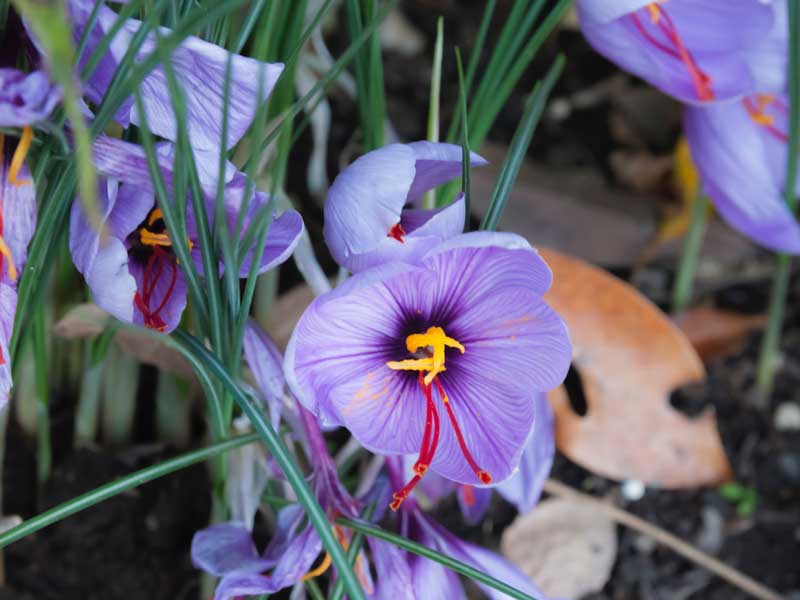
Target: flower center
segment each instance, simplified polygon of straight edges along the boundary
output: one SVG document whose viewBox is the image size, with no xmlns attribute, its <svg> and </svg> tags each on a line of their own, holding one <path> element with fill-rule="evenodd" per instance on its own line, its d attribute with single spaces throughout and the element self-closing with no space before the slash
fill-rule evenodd
<svg viewBox="0 0 800 600">
<path fill-rule="evenodd" d="M 403 237 L 407 233 L 399 222 L 391 227 L 386 236 L 396 240 L 401 243 L 405 243 Z"/>
<path fill-rule="evenodd" d="M 664 53 L 680 61 L 685 67 L 692 81 L 699 100 L 710 101 L 715 99 L 715 95 L 710 86 L 711 78 L 699 66 L 689 50 L 685 45 L 674 23 L 668 14 L 661 5 L 667 0 L 659 0 L 649 3 L 646 7 L 651 25 L 645 25 L 635 11 L 630 15 L 635 27 L 648 43 Z"/>
<path fill-rule="evenodd" d="M 145 221 L 138 229 L 138 238 L 135 231 L 132 237 L 135 244 L 133 248 L 134 254 L 145 253 L 147 260 L 141 288 L 134 295 L 134 304 L 143 313 L 145 327 L 163 332 L 166 328 L 166 323 L 160 314 L 166 306 L 173 292 L 177 278 L 177 262 L 171 250 L 172 244 L 164 225 L 162 211 L 157 208 L 152 210 Z M 153 308 L 154 295 L 161 279 L 168 271 L 169 282 L 160 302 Z"/>
<path fill-rule="evenodd" d="M 783 142 L 788 142 L 788 135 L 775 125 L 775 115 L 767 113 L 771 109 L 781 111 L 786 114 L 786 106 L 770 94 L 756 94 L 756 95 L 744 98 L 742 101 L 744 107 L 751 119 L 757 124 L 765 128 L 769 134 Z"/>
<path fill-rule="evenodd" d="M 451 403 L 438 376 L 445 371 L 445 348 L 456 348 L 463 354 L 466 348 L 455 339 L 447 336 L 441 327 L 429 327 L 425 333 L 415 333 L 406 337 L 406 348 L 415 358 L 398 361 L 390 361 L 386 363 L 389 369 L 419 371 L 419 383 L 426 401 L 426 417 L 422 441 L 418 458 L 413 467 L 414 475 L 404 487 L 394 493 L 390 507 L 396 511 L 423 477 L 433 461 L 438 444 L 440 432 L 440 421 L 438 409 L 433 400 L 432 388 L 434 384 L 447 414 L 463 456 L 475 474 L 480 483 L 487 484 L 492 481 L 492 476 L 478 465 L 468 448 Z"/>
</svg>

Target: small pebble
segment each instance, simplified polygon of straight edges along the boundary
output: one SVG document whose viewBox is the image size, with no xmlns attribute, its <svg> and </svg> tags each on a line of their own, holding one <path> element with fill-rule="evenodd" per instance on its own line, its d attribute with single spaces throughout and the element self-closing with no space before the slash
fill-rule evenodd
<svg viewBox="0 0 800 600">
<path fill-rule="evenodd" d="M 621 487 L 623 497 L 629 501 L 638 501 L 645 495 L 646 488 L 643 482 L 638 480 L 626 480 Z"/>
<path fill-rule="evenodd" d="M 782 431 L 800 431 L 800 405 L 793 402 L 783 402 L 777 408 L 774 417 L 774 425 L 777 430 Z"/>
</svg>

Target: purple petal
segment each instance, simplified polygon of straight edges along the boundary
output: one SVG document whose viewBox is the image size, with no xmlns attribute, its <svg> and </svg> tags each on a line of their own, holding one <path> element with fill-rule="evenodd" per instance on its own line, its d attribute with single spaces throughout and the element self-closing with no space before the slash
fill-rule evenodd
<svg viewBox="0 0 800 600">
<path fill-rule="evenodd" d="M 285 379 L 282 366 L 283 358 L 280 351 L 271 339 L 257 324 L 254 320 L 250 319 L 246 327 L 243 342 L 243 347 L 245 359 L 252 372 L 264 400 L 269 408 L 272 424 L 277 427 L 282 409 L 285 385 Z"/>
<path fill-rule="evenodd" d="M 716 104 L 708 107 L 687 107 L 684 113 L 684 127 L 691 151 L 704 185 L 717 210 L 730 226 L 769 249 L 795 254 L 800 253 L 800 227 L 793 215 L 786 206 L 782 193 L 787 152 L 785 142 L 771 134 L 764 126 L 758 124 L 751 118 L 742 102 Z"/>
<path fill-rule="evenodd" d="M 27 166 L 23 164 L 18 175 L 19 180 L 25 182 L 20 185 L 14 185 L 9 181 L 8 172 L 9 164 L 2 160 L 0 164 L 0 215 L 2 219 L 0 226 L 0 235 L 7 245 L 17 271 L 20 275 L 27 260 L 27 249 L 34 232 L 36 224 L 36 194 L 31 173 Z M 9 279 L 8 267 L 6 263 L 7 257 L 3 257 L 1 280 L 14 286 L 16 282 Z"/>
<path fill-rule="evenodd" d="M 268 575 L 264 575 L 241 573 L 233 573 L 222 578 L 215 592 L 214 600 L 237 600 L 241 598 L 256 596 L 264 594 L 272 594 L 285 587 Z"/>
<path fill-rule="evenodd" d="M 8 345 L 12 335 L 17 303 L 17 293 L 15 288 L 0 281 L 0 357 L 3 361 L 0 361 L 0 411 L 5 410 L 12 386 L 12 373 Z"/>
<path fill-rule="evenodd" d="M 578 9 L 582 31 L 593 47 L 610 60 L 662 90 L 684 102 L 695 103 L 711 100 L 731 99 L 753 91 L 755 79 L 746 59 L 746 51 L 759 45 L 772 28 L 773 16 L 770 8 L 757 0 L 745 0 L 736 4 L 723 0 L 673 0 L 667 4 L 658 4 L 659 18 L 655 19 L 643 8 L 610 21 L 599 21 L 592 17 L 596 12 L 579 2 Z M 688 55 L 684 54 L 665 32 L 673 27 Z M 690 68 L 681 56 L 691 56 L 695 66 Z M 703 73 L 708 77 L 707 91 L 701 83 Z"/>
<path fill-rule="evenodd" d="M 415 515 L 421 529 L 427 533 L 428 538 L 424 543 L 509 585 L 540 600 L 548 599 L 535 585 L 531 580 L 508 561 L 495 553 L 480 547 L 467 543 L 453 535 L 443 527 L 424 515 L 420 511 L 416 511 Z M 488 596 L 494 600 L 509 600 L 509 596 L 490 587 L 478 584 Z"/>
<path fill-rule="evenodd" d="M 98 231 L 89 223 L 80 203 L 76 201 L 72 205 L 71 214 L 69 244 L 73 261 L 77 269 L 84 277 L 92 292 L 94 301 L 102 308 L 120 320 L 126 322 L 133 322 L 133 300 L 136 289 L 136 283 L 128 268 L 128 253 L 122 238 L 110 235 L 103 241 Z M 101 182 L 98 191 L 98 206 L 102 223 L 108 223 L 117 201 L 117 186 L 115 182 Z M 147 210 L 153 207 L 151 198 Z"/>
<path fill-rule="evenodd" d="M 404 205 L 417 199 L 426 191 L 451 180 L 461 174 L 461 146 L 427 142 L 416 142 L 409 144 L 392 144 L 369 153 L 359 158 L 336 178 L 326 198 L 324 235 L 332 254 L 338 263 L 354 272 L 365 269 L 387 260 L 413 260 L 432 247 L 438 240 L 422 239 L 422 233 L 441 239 L 460 232 L 462 228 L 457 222 L 455 211 L 462 210 L 459 204 L 448 214 L 441 213 L 441 222 L 427 231 L 405 237 L 403 243 L 387 236 L 394 226 L 403 223 Z M 421 229 L 425 215 L 430 219 L 437 211 L 406 214 L 406 221 L 415 229 Z M 474 153 L 471 160 L 475 166 L 486 164 L 485 160 Z"/>
<path fill-rule="evenodd" d="M 0 68 L 0 127 L 22 127 L 34 124 L 47 119 L 60 101 L 61 97 L 60 91 L 52 86 L 46 73 L 42 71 L 36 71 L 26 74 L 15 69 L 7 68 Z"/>
<path fill-rule="evenodd" d="M 578 0 L 577 4 L 580 10 L 589 17 L 596 21 L 603 22 L 608 22 L 645 6 L 653 0 Z"/>
<path fill-rule="evenodd" d="M 224 117 L 225 79 L 226 65 L 230 54 L 222 48 L 195 37 L 188 37 L 170 56 L 175 76 L 184 93 L 189 137 L 193 147 L 213 150 L 222 145 L 222 126 Z M 283 65 L 263 63 L 251 58 L 233 55 L 231 63 L 230 95 L 227 113 L 228 129 L 224 147 L 229 148 L 238 142 L 249 127 L 261 102 L 266 102 L 283 69 Z M 167 79 L 162 67 L 158 67 L 139 85 L 148 124 L 152 132 L 173 141 L 177 140 L 177 125 Z M 142 23 L 132 19 L 127 21 L 121 34 L 132 38 Z M 155 49 L 155 36 L 149 36 L 138 55 L 140 61 Z M 135 105 L 131 109 L 130 117 L 133 124 L 140 125 L 140 116 Z M 171 32 L 162 27 L 162 36 Z M 259 79 L 262 84 L 259 91 Z M 118 61 L 122 56 L 116 55 Z"/>
<path fill-rule="evenodd" d="M 177 327 L 186 304 L 187 287 L 183 273 L 172 253 L 168 251 L 162 251 L 159 256 L 155 254 L 146 265 L 133 259 L 129 261 L 128 268 L 136 283 L 137 294 L 141 303 L 134 302 L 133 322 L 168 334 Z"/>
<path fill-rule="evenodd" d="M 376 585 L 373 596 L 375 600 L 416 600 L 417 597 L 414 592 L 412 574 L 406 553 L 394 545 L 368 536 L 368 541 L 377 576 Z"/>
<path fill-rule="evenodd" d="M 487 488 L 480 488 L 469 485 L 461 484 L 457 486 L 457 499 L 466 523 L 473 525 L 479 523 L 483 518 L 490 504 L 492 495 L 492 490 Z"/>
<path fill-rule="evenodd" d="M 230 511 L 231 520 L 245 525 L 248 530 L 252 530 L 256 513 L 261 503 L 261 498 L 269 478 L 269 472 L 265 454 L 261 446 L 257 444 L 250 444 L 230 451 L 227 456 L 229 469 L 225 484 L 225 495 Z"/>
<path fill-rule="evenodd" d="M 291 539 L 284 552 L 279 559 L 272 573 L 272 577 L 279 589 L 290 586 L 301 580 L 304 575 L 309 572 L 322 550 L 322 543 L 313 526 L 308 525 Z"/>
<path fill-rule="evenodd" d="M 253 541 L 251 532 L 242 524 L 234 522 L 213 525 L 196 533 L 192 539 L 191 550 L 191 558 L 194 566 L 216 576 L 221 576 L 231 573 L 261 573 L 272 566 L 273 562 L 259 556 Z"/>
<path fill-rule="evenodd" d="M 554 434 L 554 417 L 545 393 L 540 393 L 535 395 L 534 422 L 534 427 L 529 440 L 523 451 L 518 471 L 497 487 L 497 491 L 507 500 L 516 506 L 517 510 L 522 514 L 529 512 L 539 500 L 544 484 L 551 471 L 555 451 Z"/>
</svg>

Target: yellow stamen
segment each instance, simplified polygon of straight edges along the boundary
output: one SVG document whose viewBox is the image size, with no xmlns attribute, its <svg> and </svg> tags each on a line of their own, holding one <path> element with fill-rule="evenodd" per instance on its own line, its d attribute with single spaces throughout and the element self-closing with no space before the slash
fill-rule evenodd
<svg viewBox="0 0 800 600">
<path fill-rule="evenodd" d="M 159 208 L 155 208 L 157 209 L 152 210 L 150 214 L 147 222 L 148 226 L 152 226 L 155 222 L 159 220 L 163 220 L 163 211 Z"/>
<path fill-rule="evenodd" d="M 314 569 L 307 572 L 301 579 L 305 581 L 321 575 L 327 571 L 331 564 L 331 555 L 326 553 L 325 557 L 320 565 Z"/>
<path fill-rule="evenodd" d="M 19 180 L 18 176 L 31 145 L 33 138 L 33 129 L 29 126 L 25 126 L 22 131 L 22 135 L 12 157 L 8 175 L 8 179 L 11 184 L 15 186 L 27 185 L 33 183 L 29 180 Z"/>
<path fill-rule="evenodd" d="M 649 13 L 652 23 L 656 24 L 660 19 L 661 15 L 661 11 L 657 4 L 654 2 L 647 5 L 647 9 Z"/>
<path fill-rule="evenodd" d="M 168 235 L 165 233 L 154 233 L 147 229 L 144 228 L 140 230 L 140 240 L 142 244 L 153 246 L 163 246 L 167 247 L 172 245 Z"/>
<path fill-rule="evenodd" d="M 13 259 L 10 248 L 8 246 L 2 236 L 0 236 L 0 253 L 5 259 L 7 263 L 7 269 L 8 275 L 12 282 L 17 280 L 18 274 L 13 262 Z"/>
<path fill-rule="evenodd" d="M 456 340 L 447 336 L 441 327 L 431 327 L 424 333 L 417 333 L 407 336 L 406 345 L 409 352 L 414 353 L 424 348 L 430 348 L 431 357 L 419 359 L 411 359 L 400 361 L 390 361 L 386 363 L 388 367 L 394 370 L 405 370 L 428 371 L 424 379 L 425 385 L 430 385 L 437 374 L 445 371 L 445 347 L 457 348 L 461 353 L 465 352 L 464 346 Z"/>
</svg>

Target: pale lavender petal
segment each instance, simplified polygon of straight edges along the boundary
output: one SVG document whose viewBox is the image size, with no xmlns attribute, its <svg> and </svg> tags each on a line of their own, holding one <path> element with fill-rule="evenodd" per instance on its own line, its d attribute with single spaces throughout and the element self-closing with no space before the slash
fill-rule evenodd
<svg viewBox="0 0 800 600">
<path fill-rule="evenodd" d="M 544 484 L 551 471 L 555 451 L 554 432 L 554 417 L 549 403 L 546 394 L 540 393 L 535 395 L 534 427 L 529 440 L 523 452 L 518 471 L 497 487 L 497 491 L 507 500 L 516 506 L 517 510 L 523 515 L 533 509 L 540 497 Z"/>
<path fill-rule="evenodd" d="M 285 384 L 285 379 L 282 366 L 283 358 L 280 351 L 272 340 L 258 325 L 254 320 L 250 319 L 246 327 L 243 342 L 244 355 L 264 400 L 269 408 L 271 421 L 275 427 L 279 423 L 283 403 Z"/>
<path fill-rule="evenodd" d="M 767 248 L 792 254 L 800 254 L 800 227 L 783 199 L 782 192 L 787 151 L 785 141 L 777 138 L 751 118 L 742 101 L 703 107 L 687 107 L 684 113 L 685 132 L 696 164 L 705 188 L 721 216 L 735 229 Z"/>
<path fill-rule="evenodd" d="M 9 164 L 4 161 L 0 161 L 0 201 L 2 208 L 2 224 L 0 228 L 0 234 L 8 247 L 10 251 L 16 271 L 21 274 L 27 259 L 27 249 L 35 230 L 37 209 L 36 200 L 36 193 L 31 172 L 26 165 L 22 165 L 18 175 L 19 180 L 25 182 L 20 185 L 15 185 L 10 182 L 8 176 Z M 2 280 L 13 285 L 17 283 L 9 280 L 7 264 L 2 264 Z M 3 256 L 3 262 L 8 259 Z"/>
<path fill-rule="evenodd" d="M 311 568 L 323 549 L 321 541 L 313 526 L 309 524 L 294 537 L 290 541 L 277 563 L 272 573 L 272 577 L 276 584 L 280 586 L 278 589 L 292 585 L 301 579 Z"/>
<path fill-rule="evenodd" d="M 0 68 L 0 127 L 22 127 L 35 124 L 47 119 L 60 101 L 61 97 L 60 91 L 51 84 L 46 73 L 42 71 L 35 71 L 26 74 L 16 69 L 6 68 Z"/>
<path fill-rule="evenodd" d="M 272 566 L 273 562 L 259 556 L 252 538 L 251 532 L 243 524 L 232 522 L 213 525 L 194 534 L 191 546 L 191 558 L 194 566 L 216 576 L 221 576 L 231 573 L 261 573 Z"/>
<path fill-rule="evenodd" d="M 461 146 L 453 144 L 423 141 L 409 143 L 408 147 L 412 149 L 416 160 L 414 178 L 406 198 L 406 202 L 415 203 L 428 191 L 461 176 L 463 168 L 463 150 Z M 489 163 L 484 158 L 471 151 L 470 156 L 470 163 L 472 167 L 484 166 Z"/>
<path fill-rule="evenodd" d="M 459 233 L 464 225 L 457 223 L 456 212 L 462 208 L 457 202 L 447 214 L 430 211 L 406 214 L 405 221 L 417 234 L 404 237 L 403 242 L 387 236 L 396 225 L 404 223 L 404 206 L 419 199 L 424 192 L 453 179 L 461 174 L 461 147 L 451 144 L 416 142 L 409 144 L 391 144 L 362 156 L 341 173 L 333 183 L 326 199 L 324 235 L 332 254 L 338 263 L 353 272 L 365 269 L 387 260 L 413 260 L 430 248 L 437 241 L 421 239 L 423 234 L 441 238 Z M 439 213 L 441 221 L 426 232 L 421 231 L 425 215 L 429 219 Z M 479 156 L 473 153 L 472 164 L 477 167 L 487 162 Z"/>
<path fill-rule="evenodd" d="M 245 525 L 248 530 L 253 530 L 255 516 L 261 503 L 261 499 L 269 478 L 268 466 L 263 448 L 258 444 L 249 444 L 228 452 L 227 456 L 228 472 L 225 482 L 225 496 L 230 512 L 231 520 Z M 238 426 L 238 419 L 233 425 Z M 247 431 L 246 426 L 242 431 Z"/>
<path fill-rule="evenodd" d="M 184 93 L 189 137 L 193 147 L 204 149 L 229 148 L 238 142 L 249 127 L 261 102 L 266 102 L 283 69 L 280 63 L 262 63 L 251 58 L 233 55 L 231 67 L 230 94 L 227 115 L 228 123 L 227 138 L 222 145 L 222 132 L 226 65 L 230 54 L 225 49 L 195 37 L 187 37 L 171 55 L 171 62 L 175 76 Z M 177 140 L 177 122 L 174 114 L 169 86 L 163 67 L 156 67 L 141 84 L 140 90 L 148 124 L 152 132 L 173 141 Z M 155 50 L 155 37 L 150 35 L 138 55 L 140 60 Z M 130 38 L 138 29 L 142 22 L 131 19 L 124 25 L 124 31 Z M 131 109 L 130 117 L 133 124 L 140 125 L 140 116 L 135 105 Z M 162 28 L 162 37 L 171 31 Z"/>
<path fill-rule="evenodd" d="M 285 587 L 268 575 L 264 575 L 243 573 L 232 573 L 222 578 L 215 592 L 214 600 L 236 600 L 246 597 L 251 597 L 266 594 L 272 594 Z"/>
<path fill-rule="evenodd" d="M 5 410 L 12 386 L 12 372 L 8 347 L 13 330 L 17 301 L 17 293 L 15 288 L 0 281 L 0 413 Z"/>
<path fill-rule="evenodd" d="M 607 22 L 643 7 L 653 0 L 578 0 L 577 5 L 586 15 L 599 22 Z"/>
<path fill-rule="evenodd" d="M 102 308 L 123 322 L 133 322 L 133 300 L 136 289 L 136 283 L 129 270 L 128 252 L 122 240 L 110 234 L 103 240 L 96 228 L 89 223 L 80 202 L 76 200 L 71 209 L 69 244 L 73 262 L 78 270 L 84 277 L 92 292 L 94 301 Z M 117 186 L 115 182 L 101 181 L 98 190 L 98 206 L 102 224 L 108 223 L 117 199 Z"/>
</svg>

